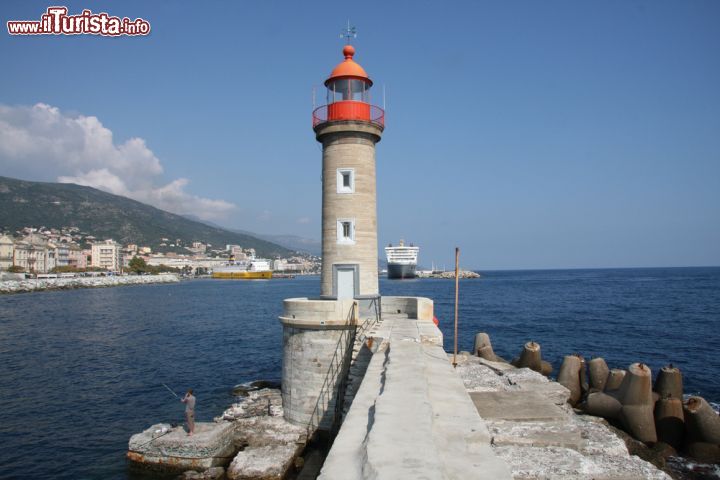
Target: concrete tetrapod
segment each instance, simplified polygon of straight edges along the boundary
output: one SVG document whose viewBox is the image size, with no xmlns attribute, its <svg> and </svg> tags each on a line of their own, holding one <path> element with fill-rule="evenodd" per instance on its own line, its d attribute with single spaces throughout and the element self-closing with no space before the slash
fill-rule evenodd
<svg viewBox="0 0 720 480">
<path fill-rule="evenodd" d="M 582 397 L 582 393 L 580 381 L 580 370 L 582 366 L 582 360 L 576 355 L 569 355 L 564 357 L 563 361 L 558 374 L 557 381 L 570 391 L 570 396 L 568 399 L 568 403 L 574 407 Z"/>
<path fill-rule="evenodd" d="M 591 390 L 600 392 L 604 391 L 608 378 L 610 372 L 606 362 L 602 357 L 598 357 L 590 360 L 588 364 L 589 370 L 589 386 Z"/>
<path fill-rule="evenodd" d="M 579 374 L 580 380 L 581 394 L 583 397 L 587 394 L 589 390 L 589 386 L 587 372 L 587 363 L 583 356 L 578 354 L 581 361 L 581 365 Z"/>
<path fill-rule="evenodd" d="M 685 433 L 685 429 L 682 400 L 680 398 L 666 397 L 660 399 L 656 402 L 654 412 L 656 429 L 658 441 L 671 445 L 674 449 L 679 450 L 683 445 Z"/>
<path fill-rule="evenodd" d="M 599 416 L 608 419 L 618 419 L 622 410 L 622 405 L 615 395 L 602 392 L 590 392 L 583 406 L 584 411 L 589 414 L 595 416 Z"/>
<path fill-rule="evenodd" d="M 484 359 L 496 362 L 497 358 L 493 350 L 491 342 L 488 333 L 481 332 L 476 334 L 474 341 L 473 354 Z"/>
<path fill-rule="evenodd" d="M 618 389 L 621 385 L 627 372 L 622 369 L 612 369 L 609 373 L 605 387 L 605 391 L 608 392 Z"/>
<path fill-rule="evenodd" d="M 686 431 L 686 451 L 692 457 L 702 462 L 711 463 L 720 463 L 720 418 L 703 398 L 694 396 L 689 398 L 684 406 L 684 410 Z"/>
<path fill-rule="evenodd" d="M 542 360 L 541 363 L 541 369 L 540 373 L 545 376 L 547 377 L 552 373 L 553 369 L 553 367 L 551 363 L 544 360 Z"/>
<path fill-rule="evenodd" d="M 652 381 L 651 368 L 641 363 L 634 363 L 629 367 L 616 396 L 622 405 L 620 419 L 628 433 L 637 439 L 645 443 L 655 443 L 657 439 L 654 418 L 654 398 L 652 390 Z"/>
<path fill-rule="evenodd" d="M 692 396 L 687 401 L 684 407 L 684 412 L 689 443 L 698 441 L 715 444 L 720 444 L 720 418 L 718 415 L 702 397 Z"/>
<path fill-rule="evenodd" d="M 532 341 L 525 344 L 518 360 L 512 363 L 513 365 L 519 368 L 529 368 L 534 371 L 539 372 L 542 370 L 542 366 L 541 349 L 540 345 Z"/>
<path fill-rule="evenodd" d="M 670 397 L 679 399 L 683 399 L 683 382 L 682 375 L 679 369 L 670 365 L 662 367 L 655 382 L 655 386 L 654 390 L 659 394 L 661 398 L 665 398 Z"/>
</svg>

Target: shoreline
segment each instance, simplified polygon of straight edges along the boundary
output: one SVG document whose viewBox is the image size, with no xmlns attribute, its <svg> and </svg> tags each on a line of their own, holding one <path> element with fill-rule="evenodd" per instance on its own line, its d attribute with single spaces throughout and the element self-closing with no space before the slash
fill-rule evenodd
<svg viewBox="0 0 720 480">
<path fill-rule="evenodd" d="M 178 276 L 174 274 L 160 274 L 158 275 L 147 275 L 91 277 L 83 277 L 15 280 L 6 280 L 0 281 L 0 295 L 5 295 L 53 290 L 67 290 L 85 288 L 101 288 L 131 285 L 136 285 L 178 283 L 180 280 Z"/>
</svg>

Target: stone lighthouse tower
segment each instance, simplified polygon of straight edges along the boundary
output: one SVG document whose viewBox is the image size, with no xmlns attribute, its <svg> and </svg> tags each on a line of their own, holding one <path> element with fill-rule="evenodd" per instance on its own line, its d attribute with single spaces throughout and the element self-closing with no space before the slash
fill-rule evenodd
<svg viewBox="0 0 720 480">
<path fill-rule="evenodd" d="M 380 141 L 384 126 L 384 110 L 369 104 L 369 92 L 372 82 L 363 68 L 353 60 L 355 50 L 350 44 L 343 48 L 344 60 L 336 66 L 325 82 L 327 90 L 327 104 L 313 110 L 313 128 L 317 139 L 322 145 L 322 258 L 321 295 L 317 298 L 295 298 L 285 299 L 280 320 L 283 326 L 282 398 L 285 419 L 308 428 L 308 434 L 318 431 L 330 431 L 340 418 L 344 395 L 344 387 L 358 331 L 378 320 L 380 299 L 378 291 L 375 144 Z"/>
<path fill-rule="evenodd" d="M 313 126 L 317 139 L 323 146 L 322 167 L 322 263 L 321 294 L 323 298 L 370 298 L 378 296 L 378 271 L 375 144 L 380 141 L 384 126 L 384 111 L 369 103 L 369 92 L 373 83 L 365 71 L 353 58 L 355 50 L 350 44 L 343 48 L 344 60 L 336 66 L 325 82 L 327 90 L 327 104 L 313 111 Z"/>
</svg>

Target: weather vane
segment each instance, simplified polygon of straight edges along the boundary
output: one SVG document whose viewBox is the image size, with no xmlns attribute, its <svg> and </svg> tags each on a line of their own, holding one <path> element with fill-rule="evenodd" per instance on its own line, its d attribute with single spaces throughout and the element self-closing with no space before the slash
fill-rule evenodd
<svg viewBox="0 0 720 480">
<path fill-rule="evenodd" d="M 345 30 L 340 34 L 340 38 L 345 38 L 348 45 L 351 43 L 351 39 L 356 38 L 357 38 L 356 26 L 351 26 L 348 18 L 347 26 Z"/>
</svg>

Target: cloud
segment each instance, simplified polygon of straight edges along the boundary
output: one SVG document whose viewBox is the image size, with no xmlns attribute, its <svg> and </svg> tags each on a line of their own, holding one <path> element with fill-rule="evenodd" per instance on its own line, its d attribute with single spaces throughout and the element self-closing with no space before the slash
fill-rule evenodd
<svg viewBox="0 0 720 480">
<path fill-rule="evenodd" d="M 305 216 L 297 219 L 297 223 L 300 224 L 309 224 L 311 220 L 309 217 Z"/>
<path fill-rule="evenodd" d="M 29 178 L 54 179 L 60 182 L 90 186 L 112 193 L 125 196 L 177 214 L 190 214 L 206 220 L 214 220 L 222 218 L 237 207 L 230 202 L 199 197 L 186 192 L 189 179 L 179 178 L 163 185 L 160 178 L 164 167 L 142 138 L 131 138 L 120 144 L 114 143 L 112 131 L 102 125 L 98 117 L 65 114 L 55 107 L 40 103 L 31 107 L 0 105 L 0 164 L 3 174 Z"/>
</svg>

